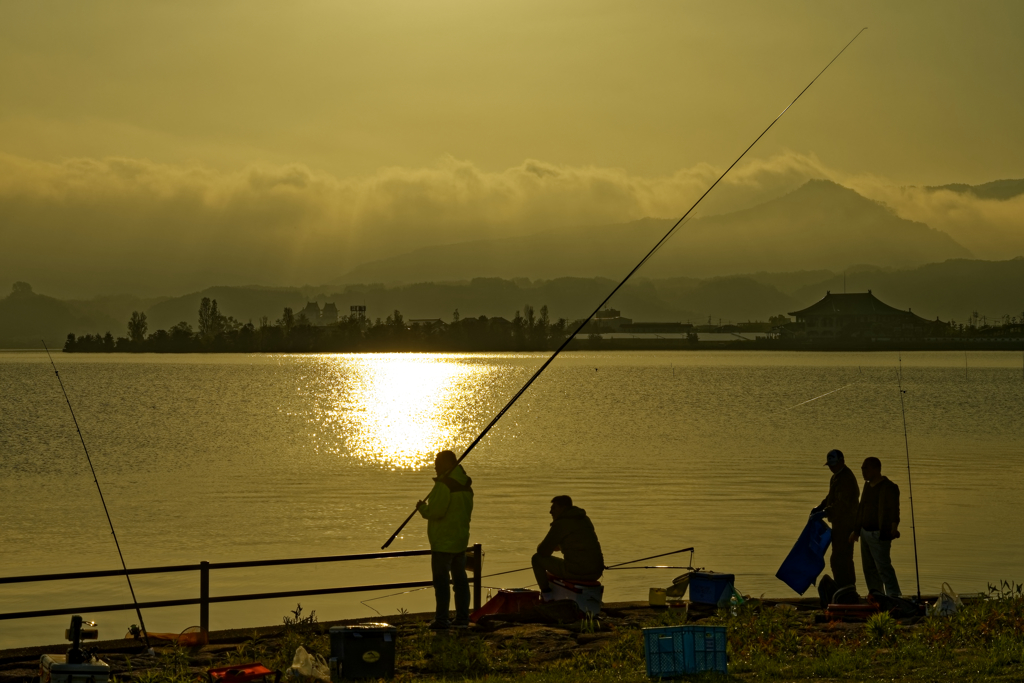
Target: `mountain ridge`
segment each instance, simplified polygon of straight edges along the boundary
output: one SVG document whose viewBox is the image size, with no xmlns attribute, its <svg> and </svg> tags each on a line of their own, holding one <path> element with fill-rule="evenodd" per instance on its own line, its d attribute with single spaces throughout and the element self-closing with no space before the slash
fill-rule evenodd
<svg viewBox="0 0 1024 683">
<path fill-rule="evenodd" d="M 850 189 L 827 180 L 811 180 L 790 193 L 747 209 L 689 220 L 644 268 L 642 275 L 655 278 L 686 276 L 702 278 L 762 270 L 791 271 L 825 268 L 837 271 L 862 262 L 884 267 L 908 267 L 955 258 L 970 258 L 971 253 L 946 234 L 922 223 L 903 219 L 882 203 L 864 197 Z M 673 219 L 644 218 L 630 223 L 546 231 L 522 237 L 484 239 L 427 247 L 366 263 L 335 279 L 331 283 L 380 282 L 391 284 L 448 279 L 470 279 L 479 276 L 544 278 L 562 276 L 585 277 L 622 277 L 671 226 Z M 830 240 L 821 239 L 823 229 L 829 230 Z"/>
</svg>

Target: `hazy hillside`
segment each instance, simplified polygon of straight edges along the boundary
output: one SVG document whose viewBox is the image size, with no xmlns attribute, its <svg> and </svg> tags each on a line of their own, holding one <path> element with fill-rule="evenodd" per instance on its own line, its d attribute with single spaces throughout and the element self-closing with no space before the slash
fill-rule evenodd
<svg viewBox="0 0 1024 683">
<path fill-rule="evenodd" d="M 380 284 L 297 288 L 217 287 L 156 303 L 146 309 L 151 331 L 185 321 L 196 327 L 199 302 L 204 295 L 218 300 L 220 311 L 242 321 L 279 318 L 284 307 L 299 311 L 308 300 L 333 301 L 344 314 L 352 304 L 366 305 L 369 318 L 384 318 L 397 309 L 407 318 L 441 318 L 449 321 L 457 308 L 462 317 L 486 315 L 511 318 L 528 303 L 537 309 L 546 304 L 552 318 L 576 319 L 590 313 L 616 283 L 608 278 L 558 278 L 548 280 L 477 278 L 470 281 L 421 283 L 391 287 Z M 626 285 L 610 303 L 636 321 L 726 321 L 765 320 L 770 316 L 804 308 L 822 297 L 827 290 L 844 291 L 844 274 L 818 270 L 781 273 L 759 272 L 753 274 L 702 279 L 681 277 L 656 279 L 640 278 Z M 991 320 L 1006 314 L 1024 319 L 1024 257 L 1006 261 L 953 260 L 907 269 L 884 269 L 873 266 L 853 266 L 845 274 L 846 292 L 871 290 L 883 301 L 899 308 L 911 308 L 923 317 L 962 321 L 975 311 Z M 59 347 L 68 332 L 124 335 L 128 312 L 119 319 L 110 316 L 81 314 L 90 302 L 68 302 L 22 290 L 0 300 L 0 347 L 38 347 L 40 337 Z M 127 300 L 116 303 L 119 308 L 139 301 Z"/>
<path fill-rule="evenodd" d="M 217 300 L 220 312 L 225 315 L 232 316 L 243 323 L 250 321 L 258 325 L 260 317 L 265 315 L 274 320 L 280 317 L 284 308 L 290 307 L 297 312 L 306 304 L 306 297 L 300 288 L 244 287 L 218 286 L 182 296 L 166 299 L 146 310 L 150 329 L 166 329 L 184 320 L 195 327 L 197 323 L 198 311 L 202 298 L 207 297 Z"/>
<path fill-rule="evenodd" d="M 935 191 L 946 190 L 962 194 L 970 194 L 982 199 L 1005 200 L 1024 194 L 1024 179 L 1006 179 L 993 181 L 976 186 L 960 183 L 956 183 L 939 186 L 927 186 L 926 190 Z"/>
<path fill-rule="evenodd" d="M 763 271 L 778 272 L 828 269 L 834 271 L 864 263 L 885 267 L 910 267 L 948 259 L 970 257 L 970 253 L 946 234 L 920 223 L 900 218 L 883 205 L 827 180 L 811 181 L 787 195 L 743 211 L 689 220 L 640 273 L 646 277 L 705 277 Z M 437 280 L 461 280 L 481 276 L 547 278 L 562 276 L 615 278 L 624 275 L 673 223 L 669 220 L 646 219 L 627 224 L 546 232 L 524 237 L 483 240 L 431 247 L 364 264 L 339 278 L 337 283 L 362 282 L 396 283 Z"/>
<path fill-rule="evenodd" d="M 82 314 L 69 302 L 35 293 L 27 283 L 15 283 L 10 294 L 0 300 L 0 348 L 41 348 L 41 340 L 45 339 L 51 349 L 61 349 L 68 333 L 72 331 L 92 332 L 112 330 L 117 334 L 125 325 L 108 316 L 100 314 Z"/>
</svg>

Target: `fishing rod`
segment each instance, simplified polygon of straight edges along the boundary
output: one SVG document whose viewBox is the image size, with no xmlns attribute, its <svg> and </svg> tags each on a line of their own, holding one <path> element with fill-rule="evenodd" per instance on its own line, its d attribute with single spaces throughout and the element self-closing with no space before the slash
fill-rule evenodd
<svg viewBox="0 0 1024 683">
<path fill-rule="evenodd" d="M 692 561 L 694 550 L 693 546 L 686 548 L 656 555 L 616 564 L 605 567 L 605 569 L 613 569 L 636 563 L 668 556 L 685 552 L 690 552 L 690 563 L 692 566 Z"/>
<path fill-rule="evenodd" d="M 785 108 L 770 123 L 708 188 L 636 265 L 628 273 L 562 343 L 486 426 L 457 460 L 456 464 L 461 463 L 492 428 L 590 321 L 646 262 L 659 250 L 684 222 L 702 201 L 776 123 L 859 36 L 867 28 L 865 27 L 855 35 Z M 381 548 L 386 550 L 418 511 L 415 507 L 407 518 L 403 521 Z"/>
<path fill-rule="evenodd" d="M 638 559 L 606 567 L 605 570 L 620 569 L 663 569 L 667 568 L 676 569 L 694 569 L 692 563 L 694 548 L 691 547 L 645 558 Z M 677 554 L 684 552 L 690 552 L 690 566 L 669 566 L 665 565 L 632 567 L 622 566 L 651 559 Z M 381 615 L 376 609 L 366 603 L 416 592 L 427 590 L 429 586 L 371 598 L 359 602 Z M 533 566 L 504 571 L 481 576 L 481 579 L 532 570 Z"/>
<path fill-rule="evenodd" d="M 901 407 L 903 422 L 908 475 L 908 489 L 912 520 L 911 523 L 915 564 L 915 572 L 917 584 L 917 603 L 921 604 L 921 598 L 920 579 L 918 561 L 918 552 L 916 538 L 916 527 L 914 511 L 908 437 L 905 410 L 904 395 L 906 391 L 902 389 L 902 367 L 901 354 L 898 354 L 899 367 L 898 374 L 898 384 L 900 395 Z"/>
<path fill-rule="evenodd" d="M 139 605 L 135 595 L 129 572 L 122 554 L 113 524 L 88 450 L 67 393 L 48 348 L 43 339 L 43 345 L 60 385 L 81 442 L 108 522 L 129 588 L 145 644 L 147 649 L 152 650 Z"/>
<path fill-rule="evenodd" d="M 686 567 L 655 566 L 637 567 L 626 567 L 627 564 L 633 564 L 671 555 L 677 555 L 680 553 L 690 553 L 690 564 L 693 565 L 693 548 L 684 548 L 680 550 L 674 550 L 670 553 L 663 553 L 659 555 L 654 555 L 627 562 L 622 562 L 604 567 L 605 571 L 622 567 L 628 569 L 692 569 L 692 566 Z M 510 569 L 507 571 L 500 571 L 497 573 L 490 573 L 482 575 L 481 579 L 488 579 L 491 577 L 500 577 L 504 574 L 525 571 L 534 567 L 529 566 L 518 569 Z"/>
</svg>

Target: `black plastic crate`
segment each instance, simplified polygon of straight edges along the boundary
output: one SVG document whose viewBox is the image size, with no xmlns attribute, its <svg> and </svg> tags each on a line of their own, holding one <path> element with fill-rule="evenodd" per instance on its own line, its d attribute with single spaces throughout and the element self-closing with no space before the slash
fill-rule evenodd
<svg viewBox="0 0 1024 683">
<path fill-rule="evenodd" d="M 337 682 L 347 680 L 390 678 L 394 677 L 397 629 L 389 624 L 383 623 L 367 623 L 332 627 L 330 631 L 331 657 L 329 662 L 332 681 Z"/>
</svg>

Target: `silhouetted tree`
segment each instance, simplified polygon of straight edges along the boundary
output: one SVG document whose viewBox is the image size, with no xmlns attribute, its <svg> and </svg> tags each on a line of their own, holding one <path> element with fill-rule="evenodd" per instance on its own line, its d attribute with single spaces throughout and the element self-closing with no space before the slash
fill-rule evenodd
<svg viewBox="0 0 1024 683">
<path fill-rule="evenodd" d="M 198 332 L 201 337 L 208 338 L 212 329 L 213 321 L 213 315 L 211 299 L 205 296 L 201 301 L 200 307 L 198 313 Z"/>
<path fill-rule="evenodd" d="M 146 333 L 148 329 L 147 316 L 144 312 L 133 311 L 127 325 L 129 338 L 132 343 L 141 344 L 145 339 Z"/>
<path fill-rule="evenodd" d="M 277 321 L 277 325 L 283 327 L 286 332 L 291 330 L 296 325 L 296 320 L 293 311 L 290 307 L 284 307 L 282 318 Z"/>
</svg>

